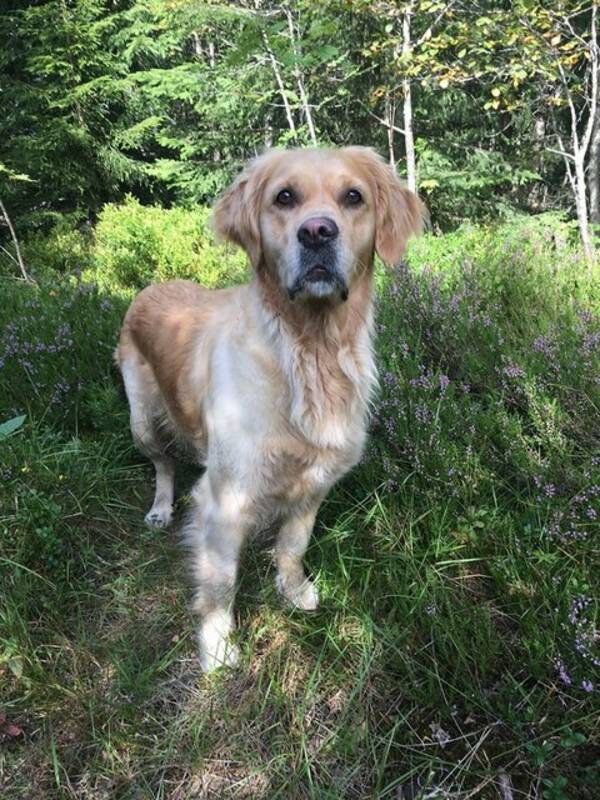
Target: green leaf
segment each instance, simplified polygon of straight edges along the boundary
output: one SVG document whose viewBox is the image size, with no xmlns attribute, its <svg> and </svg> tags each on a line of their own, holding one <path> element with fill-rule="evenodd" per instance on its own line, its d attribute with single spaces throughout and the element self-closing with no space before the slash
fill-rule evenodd
<svg viewBox="0 0 600 800">
<path fill-rule="evenodd" d="M 15 678 L 20 679 L 23 673 L 23 664 L 22 660 L 18 657 L 12 657 L 8 659 L 8 666 Z"/>
<path fill-rule="evenodd" d="M 0 425 L 0 440 L 7 438 L 22 426 L 26 418 L 25 414 L 20 416 L 15 417 L 1 424 Z"/>
</svg>

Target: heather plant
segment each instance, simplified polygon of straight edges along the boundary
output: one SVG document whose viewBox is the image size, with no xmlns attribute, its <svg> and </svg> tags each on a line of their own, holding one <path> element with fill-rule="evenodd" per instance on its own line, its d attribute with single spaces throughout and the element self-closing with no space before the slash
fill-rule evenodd
<svg viewBox="0 0 600 800">
<path fill-rule="evenodd" d="M 8 280 L 3 281 L 3 303 L 0 309 L 0 381 L 3 387 L 3 409 L 6 415 L 26 412 L 28 417 L 52 425 L 57 425 L 78 435 L 82 428 L 91 429 L 105 428 L 114 421 L 114 407 L 107 415 L 97 408 L 107 394 L 116 397 L 115 371 L 112 366 L 112 356 L 118 331 L 127 303 L 120 295 L 109 296 L 99 291 L 97 286 L 74 276 L 64 278 L 55 273 L 54 277 L 40 277 L 38 283 L 32 287 Z"/>
<path fill-rule="evenodd" d="M 597 751 L 600 654 L 597 531 L 600 512 L 600 310 L 597 266 L 591 271 L 570 241 L 570 229 L 555 220 L 520 220 L 490 230 L 468 227 L 443 237 L 425 236 L 411 246 L 405 265 L 377 273 L 377 352 L 381 378 L 367 451 L 360 465 L 327 497 L 306 564 L 319 585 L 324 606 L 312 616 L 285 609 L 270 582 L 255 577 L 271 570 L 269 547 L 249 546 L 237 606 L 243 664 L 237 672 L 200 678 L 186 605 L 189 598 L 174 535 L 144 530 L 141 521 L 152 494 L 149 465 L 131 447 L 125 399 L 111 358 L 122 316 L 135 287 L 161 273 L 146 270 L 135 232 L 116 224 L 112 242 L 124 241 L 127 269 L 99 271 L 101 235 L 84 274 L 30 257 L 35 286 L 0 277 L 4 301 L 0 310 L 0 682 L 3 707 L 0 734 L 8 744 L 0 776 L 14 797 L 29 797 L 34 782 L 43 797 L 177 796 L 182 786 L 207 797 L 323 798 L 516 796 L 567 797 L 595 800 L 600 779 Z M 197 469 L 180 474 L 179 519 L 183 517 Z M 189 252 L 167 269 L 190 276 Z M 166 218 L 140 207 L 155 232 Z M 147 264 L 166 246 L 149 237 Z M 210 275 L 198 255 L 197 276 Z M 237 280 L 235 269 L 216 282 Z"/>
<path fill-rule="evenodd" d="M 537 232 L 522 228 L 511 242 L 504 228 L 486 236 L 492 245 L 464 258 L 457 247 L 453 264 L 447 254 L 443 271 L 434 269 L 427 257 L 427 238 L 411 256 L 411 266 L 403 265 L 390 275 L 382 292 L 379 315 L 379 347 L 381 362 L 381 397 L 373 417 L 374 432 L 368 464 L 376 475 L 384 465 L 385 505 L 394 504 L 401 514 L 408 494 L 424 516 L 442 503 L 455 520 L 454 536 L 468 558 L 492 557 L 499 561 L 514 547 L 519 555 L 511 566 L 517 587 L 504 610 L 520 606 L 525 615 L 536 583 L 560 605 L 546 610 L 558 627 L 549 631 L 544 647 L 521 638 L 520 646 L 532 647 L 530 669 L 550 674 L 554 668 L 563 685 L 589 692 L 598 654 L 593 655 L 595 600 L 579 592 L 578 581 L 589 587 L 595 579 L 587 566 L 600 512 L 600 473 L 598 413 L 600 406 L 600 317 L 596 284 L 582 282 L 588 266 L 562 251 L 540 253 Z M 569 602 L 584 603 L 580 614 L 565 619 L 564 594 L 567 585 Z M 529 562 L 532 556 L 549 571 L 534 575 Z M 586 577 L 574 581 L 570 567 L 574 561 Z M 574 679 L 563 664 L 564 652 L 578 678 Z M 500 567 L 500 581 L 507 580 L 506 565 Z"/>
</svg>

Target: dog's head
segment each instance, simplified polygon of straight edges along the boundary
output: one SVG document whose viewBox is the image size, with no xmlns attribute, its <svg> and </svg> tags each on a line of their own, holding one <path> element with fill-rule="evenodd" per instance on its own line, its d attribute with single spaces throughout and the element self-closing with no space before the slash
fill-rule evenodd
<svg viewBox="0 0 600 800">
<path fill-rule="evenodd" d="M 243 247 L 247 252 L 256 271 L 267 270 L 292 301 L 319 299 L 335 302 L 346 299 L 357 277 L 371 266 L 375 250 L 384 262 L 395 264 L 401 259 L 409 235 L 421 231 L 423 207 L 417 196 L 405 187 L 388 164 L 371 149 L 362 147 L 349 147 L 337 150 L 313 149 L 268 152 L 254 160 L 219 199 L 214 209 L 213 224 L 218 235 Z"/>
</svg>

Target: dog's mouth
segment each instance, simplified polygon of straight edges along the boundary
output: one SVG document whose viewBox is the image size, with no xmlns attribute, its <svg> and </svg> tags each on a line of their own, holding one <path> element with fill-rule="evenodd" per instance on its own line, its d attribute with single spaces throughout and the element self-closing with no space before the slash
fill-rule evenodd
<svg viewBox="0 0 600 800">
<path fill-rule="evenodd" d="M 288 290 L 289 299 L 294 301 L 297 296 L 303 294 L 312 299 L 329 299 L 334 295 L 338 295 L 344 302 L 348 297 L 348 288 L 345 281 L 334 266 L 327 266 L 321 263 L 317 263 L 305 271 Z"/>
<path fill-rule="evenodd" d="M 323 265 L 317 264 L 308 271 L 304 276 L 304 281 L 311 283 L 323 281 L 326 282 L 334 282 L 335 279 L 330 270 Z"/>
</svg>

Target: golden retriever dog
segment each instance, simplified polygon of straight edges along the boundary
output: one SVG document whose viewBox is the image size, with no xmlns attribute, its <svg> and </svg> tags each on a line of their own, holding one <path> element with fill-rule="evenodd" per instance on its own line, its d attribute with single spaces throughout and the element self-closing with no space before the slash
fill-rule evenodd
<svg viewBox="0 0 600 800">
<path fill-rule="evenodd" d="M 126 315 L 117 352 L 131 412 L 131 427 L 136 446 L 154 462 L 157 494 L 145 521 L 159 528 L 171 522 L 174 486 L 174 462 L 165 443 L 173 438 L 187 445 L 206 469 L 195 486 L 184 538 L 190 549 L 194 589 L 193 609 L 199 616 L 198 639 L 203 670 L 236 662 L 236 651 L 229 638 L 233 627 L 232 610 L 240 550 L 251 529 L 276 523 L 280 526 L 275 546 L 278 589 L 297 608 L 312 610 L 318 606 L 318 591 L 304 573 L 303 560 L 320 503 L 332 485 L 358 462 L 365 442 L 369 404 L 377 381 L 372 346 L 374 253 L 390 265 L 399 262 L 408 237 L 422 228 L 422 206 L 417 197 L 403 186 L 392 169 L 371 148 L 351 147 L 340 149 L 273 150 L 253 160 L 216 203 L 212 222 L 218 237 L 244 247 L 253 266 L 250 285 L 209 291 L 188 280 L 148 286 L 136 297 Z"/>
</svg>

